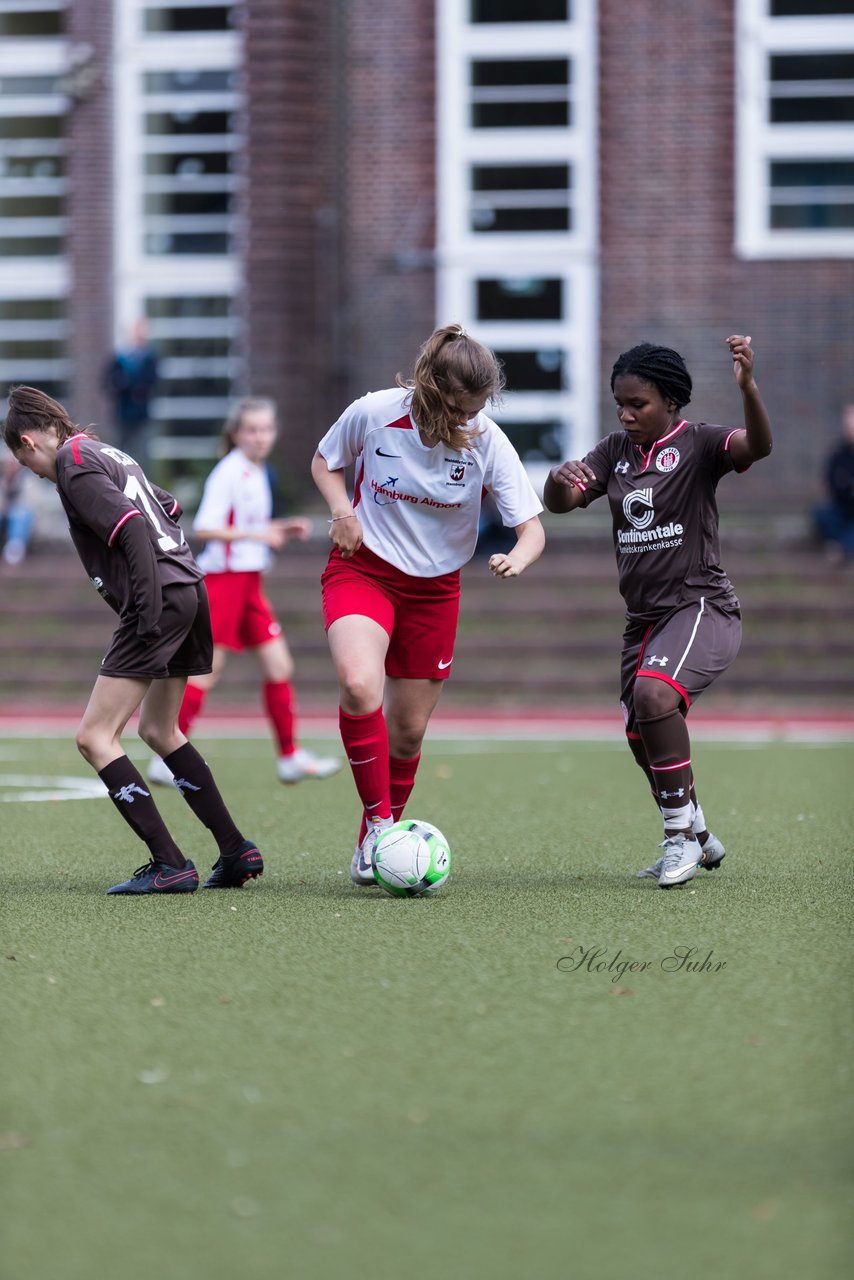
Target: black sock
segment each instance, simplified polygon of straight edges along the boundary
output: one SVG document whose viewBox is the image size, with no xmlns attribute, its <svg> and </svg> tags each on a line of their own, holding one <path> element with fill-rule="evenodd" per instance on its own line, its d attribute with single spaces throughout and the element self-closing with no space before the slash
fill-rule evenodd
<svg viewBox="0 0 854 1280">
<path fill-rule="evenodd" d="M 195 815 L 211 832 L 218 845 L 220 854 L 227 855 L 236 852 L 243 842 L 243 836 L 235 825 L 218 789 L 209 767 L 195 747 L 189 741 L 163 759 L 173 773 L 175 785 Z"/>
<path fill-rule="evenodd" d="M 99 771 L 99 776 L 107 787 L 110 797 L 118 811 L 139 838 L 147 845 L 154 860 L 175 867 L 184 867 L 186 859 L 171 836 L 141 775 L 125 754 Z"/>
</svg>

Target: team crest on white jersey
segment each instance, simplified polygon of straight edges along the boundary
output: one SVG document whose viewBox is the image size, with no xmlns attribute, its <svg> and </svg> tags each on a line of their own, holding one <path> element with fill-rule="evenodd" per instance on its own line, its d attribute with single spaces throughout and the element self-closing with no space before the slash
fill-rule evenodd
<svg viewBox="0 0 854 1280">
<path fill-rule="evenodd" d="M 655 460 L 655 465 L 657 470 L 662 473 L 668 473 L 674 470 L 677 466 L 680 460 L 680 454 L 678 449 L 673 446 L 669 446 L 659 452 Z"/>
</svg>

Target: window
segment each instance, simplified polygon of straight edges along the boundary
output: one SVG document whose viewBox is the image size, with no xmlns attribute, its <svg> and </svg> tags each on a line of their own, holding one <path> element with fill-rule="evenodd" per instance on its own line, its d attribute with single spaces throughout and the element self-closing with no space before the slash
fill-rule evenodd
<svg viewBox="0 0 854 1280">
<path fill-rule="evenodd" d="M 538 320 L 561 320 L 563 313 L 564 282 L 561 278 L 522 277 L 520 278 L 480 279 L 476 281 L 477 300 L 475 314 L 479 321 Z"/>
<path fill-rule="evenodd" d="M 746 257 L 803 256 L 854 256 L 854 0 L 739 0 L 737 243 Z"/>
<path fill-rule="evenodd" d="M 57 0 L 0 0 L 0 259 L 0 387 L 16 383 L 36 384 L 60 399 L 66 396 L 68 376 L 66 299 L 69 283 L 65 251 L 66 213 L 65 98 L 60 87 L 67 68 L 67 46 L 63 36 L 65 7 Z"/>
<path fill-rule="evenodd" d="M 476 128 L 517 128 L 566 127 L 570 122 L 570 63 L 568 59 L 476 59 L 471 62 L 471 125 Z"/>
<path fill-rule="evenodd" d="M 522 23 L 567 22 L 570 16 L 569 9 L 569 0 L 471 0 L 471 22 L 475 24 L 492 23 Z"/>
<path fill-rule="evenodd" d="M 124 0 L 117 6 L 115 139 L 117 224 L 116 341 L 143 314 L 160 358 L 160 380 L 153 409 L 158 428 L 154 456 L 169 461 L 169 475 L 179 472 L 182 460 L 215 458 L 222 424 L 231 401 L 242 387 L 242 366 L 236 350 L 240 334 L 234 303 L 241 283 L 238 253 L 238 156 L 243 105 L 238 74 L 242 47 L 233 3 L 201 3 L 197 0 Z"/>
<path fill-rule="evenodd" d="M 571 172 L 569 165 L 505 165 L 474 165 L 471 171 L 471 229 L 476 233 L 567 231 L 571 226 L 570 192 Z"/>
<path fill-rule="evenodd" d="M 458 321 L 495 350 L 504 365 L 508 387 L 494 415 L 532 468 L 562 456 L 580 456 L 594 441 L 596 414 L 595 2 L 586 0 L 438 0 L 439 202 L 438 233 L 438 323 Z"/>
</svg>

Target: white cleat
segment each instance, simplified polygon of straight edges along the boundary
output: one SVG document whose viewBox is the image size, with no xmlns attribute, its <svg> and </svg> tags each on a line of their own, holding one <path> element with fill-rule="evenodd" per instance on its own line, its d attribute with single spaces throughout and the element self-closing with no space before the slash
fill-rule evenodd
<svg viewBox="0 0 854 1280">
<path fill-rule="evenodd" d="M 387 827 L 391 825 L 391 819 L 382 824 L 378 822 L 371 824 L 360 846 L 356 848 L 351 862 L 350 873 L 352 882 L 356 885 L 362 887 L 376 886 L 377 882 L 374 876 L 372 858 L 374 847 L 380 836 Z"/>
<path fill-rule="evenodd" d="M 699 867 L 709 871 L 718 870 L 725 856 L 725 848 L 722 843 L 714 834 L 710 832 L 705 844 L 701 846 L 702 850 Z M 637 878 L 650 878 L 658 880 L 660 878 L 663 866 L 664 857 L 659 857 L 652 865 L 637 872 Z"/>
<path fill-rule="evenodd" d="M 174 786 L 174 777 L 171 771 L 161 757 L 155 755 L 150 760 L 147 769 L 146 774 L 148 781 L 154 784 L 164 786 Z"/>
<path fill-rule="evenodd" d="M 702 855 L 701 847 L 695 838 L 681 832 L 665 839 L 663 846 L 662 867 L 658 882 L 659 888 L 668 889 L 685 883 L 693 878 Z"/>
<path fill-rule="evenodd" d="M 342 766 L 341 760 L 333 757 L 318 757 L 305 748 L 298 748 L 292 755 L 279 757 L 277 764 L 278 779 L 285 784 L 292 784 L 308 779 L 324 779 L 338 772 Z"/>
</svg>

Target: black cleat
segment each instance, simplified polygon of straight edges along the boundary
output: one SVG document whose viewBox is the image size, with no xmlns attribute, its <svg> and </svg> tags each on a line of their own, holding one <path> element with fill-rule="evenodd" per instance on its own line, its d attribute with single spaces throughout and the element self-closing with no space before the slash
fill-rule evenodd
<svg viewBox="0 0 854 1280">
<path fill-rule="evenodd" d="M 246 840 L 235 853 L 225 856 L 221 855 L 213 867 L 212 872 L 204 884 L 203 888 L 241 888 L 247 881 L 262 875 L 264 869 L 262 856 L 253 842 Z"/>
<path fill-rule="evenodd" d="M 108 895 L 131 894 L 192 893 L 199 887 L 199 877 L 192 861 L 186 861 L 183 868 L 179 868 L 153 860 L 135 871 L 130 879 L 107 889 Z"/>
</svg>

